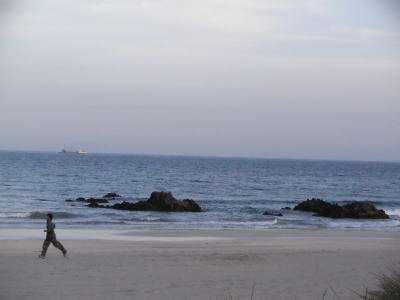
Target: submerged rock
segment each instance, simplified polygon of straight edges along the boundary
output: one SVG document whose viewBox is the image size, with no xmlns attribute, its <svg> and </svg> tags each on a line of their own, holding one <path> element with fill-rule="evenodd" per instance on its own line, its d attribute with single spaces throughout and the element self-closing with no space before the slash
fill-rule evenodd
<svg viewBox="0 0 400 300">
<path fill-rule="evenodd" d="M 180 200 L 175 199 L 171 192 L 153 192 L 150 197 L 147 201 L 140 201 L 135 203 L 127 202 L 117 203 L 113 205 L 100 205 L 97 203 L 91 203 L 87 206 L 94 208 L 107 208 L 123 210 L 138 211 L 154 211 L 177 212 L 202 212 L 201 208 L 195 201 L 190 199 Z"/>
<path fill-rule="evenodd" d="M 109 203 L 109 201 L 105 199 L 99 198 L 88 198 L 90 199 L 86 199 L 85 202 L 92 203 Z"/>
<path fill-rule="evenodd" d="M 284 207 L 280 209 L 284 210 L 291 210 L 291 208 L 289 207 Z"/>
<path fill-rule="evenodd" d="M 116 193 L 108 193 L 104 195 L 103 198 L 115 198 L 120 197 L 122 196 Z"/>
<path fill-rule="evenodd" d="M 283 216 L 283 214 L 281 213 L 275 213 L 267 211 L 266 210 L 263 214 L 263 215 L 278 216 Z"/>
<path fill-rule="evenodd" d="M 92 204 L 95 203 L 106 203 L 110 202 L 106 199 L 100 198 L 90 198 L 86 199 L 82 197 L 80 197 L 73 200 L 69 200 L 71 199 L 64 200 L 67 202 L 83 202 Z"/>
<path fill-rule="evenodd" d="M 315 216 L 318 216 L 334 218 L 344 218 L 367 219 L 389 219 L 389 216 L 382 210 L 378 210 L 372 203 L 360 201 L 355 201 L 345 205 L 341 206 L 337 204 L 332 204 L 323 200 L 314 198 L 310 200 L 309 199 L 297 205 L 294 209 L 295 210 L 312 212 L 316 212 Z"/>
</svg>

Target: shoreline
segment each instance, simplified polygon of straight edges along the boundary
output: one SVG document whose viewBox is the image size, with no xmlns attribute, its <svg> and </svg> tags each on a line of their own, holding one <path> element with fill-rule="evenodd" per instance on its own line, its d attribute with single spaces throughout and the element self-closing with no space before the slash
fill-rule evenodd
<svg viewBox="0 0 400 300">
<path fill-rule="evenodd" d="M 123 241 L 148 241 L 173 242 L 182 241 L 233 240 L 286 239 L 341 239 L 348 238 L 371 239 L 396 239 L 400 240 L 400 231 L 394 230 L 386 230 L 344 229 L 338 229 L 325 228 L 321 229 L 56 229 L 57 239 L 64 240 Z M 22 228 L 12 229 L 7 228 L 0 231 L 0 240 L 44 240 L 45 234 L 42 229 L 26 229 Z"/>
</svg>

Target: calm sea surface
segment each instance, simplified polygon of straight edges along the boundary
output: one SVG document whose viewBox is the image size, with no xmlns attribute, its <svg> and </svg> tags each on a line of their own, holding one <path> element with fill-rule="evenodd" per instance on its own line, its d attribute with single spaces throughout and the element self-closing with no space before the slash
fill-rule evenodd
<svg viewBox="0 0 400 300">
<path fill-rule="evenodd" d="M 120 228 L 199 229 L 222 228 L 262 229 L 279 228 L 350 228 L 392 230 L 400 230 L 400 163 L 356 162 L 222 158 L 182 157 L 92 154 L 83 155 L 48 153 L 9 152 L 0 151 L 0 228 L 29 228 L 43 227 L 43 218 L 47 212 L 54 212 L 58 228 Z M 87 208 L 84 203 L 71 203 L 64 200 L 80 197 L 100 197 L 109 192 L 117 192 L 124 197 L 114 201 L 137 201 L 147 199 L 152 191 L 172 191 L 177 199 L 191 198 L 198 202 L 205 211 L 200 213 L 133 212 Z M 304 212 L 282 211 L 283 217 L 263 216 L 265 210 L 278 210 L 286 205 L 291 207 L 312 196 L 341 204 L 351 201 L 371 201 L 379 208 L 384 210 L 391 216 L 391 220 L 357 220 L 320 218 Z"/>
</svg>

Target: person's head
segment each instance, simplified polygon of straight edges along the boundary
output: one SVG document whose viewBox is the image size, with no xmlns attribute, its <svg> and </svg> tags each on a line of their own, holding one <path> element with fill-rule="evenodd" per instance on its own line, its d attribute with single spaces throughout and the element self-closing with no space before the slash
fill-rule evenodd
<svg viewBox="0 0 400 300">
<path fill-rule="evenodd" d="M 53 219 L 53 216 L 50 212 L 48 215 L 47 213 L 46 219 L 50 221 Z"/>
</svg>

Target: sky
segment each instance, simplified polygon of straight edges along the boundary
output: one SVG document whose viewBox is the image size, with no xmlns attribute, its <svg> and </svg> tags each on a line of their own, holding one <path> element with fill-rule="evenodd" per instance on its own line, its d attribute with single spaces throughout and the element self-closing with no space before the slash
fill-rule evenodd
<svg viewBox="0 0 400 300">
<path fill-rule="evenodd" d="M 83 148 L 89 152 L 181 155 L 392 161 L 400 161 L 400 3 L 395 0 L 117 0 L 0 0 L 0 149 L 47 151 Z"/>
</svg>

